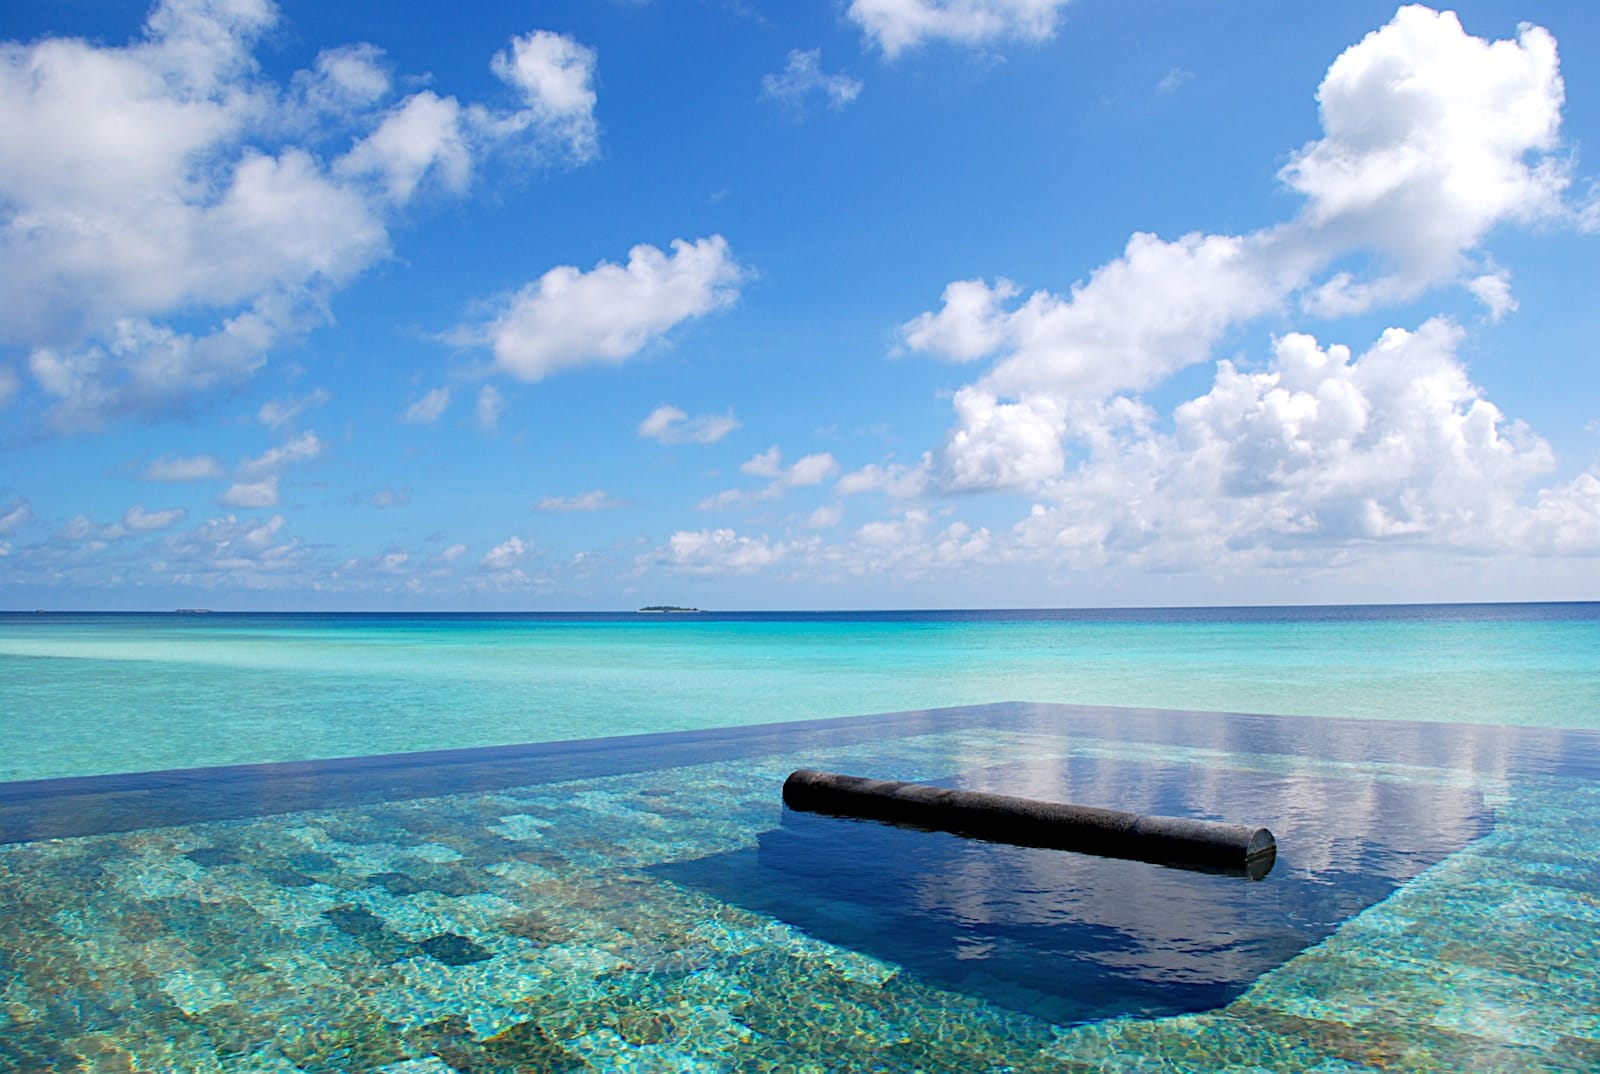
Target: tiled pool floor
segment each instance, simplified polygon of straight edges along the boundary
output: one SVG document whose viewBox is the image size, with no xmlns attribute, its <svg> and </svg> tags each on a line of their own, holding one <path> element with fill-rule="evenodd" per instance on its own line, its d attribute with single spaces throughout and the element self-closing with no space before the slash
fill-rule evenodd
<svg viewBox="0 0 1600 1074">
<path fill-rule="evenodd" d="M 1593 737 L 1572 733 L 1004 705 L 814 725 L 752 739 L 665 735 L 656 752 L 672 765 L 516 783 L 499 768 L 489 785 L 416 798 L 402 787 L 293 812 L 21 841 L 0 845 L 0 1071 L 222 1071 L 438 1074 L 514 1071 L 1163 1071 L 1598 1070 L 1600 1065 L 1600 803 Z M 801 766 L 1016 789 L 1122 808 L 1244 809 L 1279 833 L 1281 859 L 1264 883 L 1063 855 L 1035 859 L 933 833 L 899 833 L 913 849 L 894 862 L 878 852 L 896 928 L 928 949 L 875 941 L 860 861 L 838 862 L 838 875 L 760 874 L 762 839 L 785 829 L 778 791 L 787 772 Z M 1026 972 L 1030 952 L 1069 942 L 1089 923 L 1101 938 L 1092 948 L 1056 953 L 1061 978 L 1084 973 L 1139 984 L 1102 1011 Z M 1236 943 L 1205 950 L 1196 938 L 1212 917 Z M 1177 1014 L 1158 1010 L 1166 981 L 1177 1010 L 1215 993 L 1217 1005 Z"/>
</svg>

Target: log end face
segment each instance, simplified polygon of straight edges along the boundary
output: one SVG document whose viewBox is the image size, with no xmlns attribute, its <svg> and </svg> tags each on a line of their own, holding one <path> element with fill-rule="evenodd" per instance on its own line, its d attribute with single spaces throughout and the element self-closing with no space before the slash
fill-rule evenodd
<svg viewBox="0 0 1600 1074">
<path fill-rule="evenodd" d="M 1263 880 L 1270 872 L 1275 862 L 1276 852 L 1276 844 L 1274 834 L 1269 829 L 1261 828 L 1254 831 L 1246 845 L 1245 875 L 1249 880 L 1256 881 Z"/>
<path fill-rule="evenodd" d="M 826 775 L 815 770 L 801 769 L 793 771 L 787 778 L 782 789 L 782 798 L 785 804 L 794 809 L 807 809 L 812 799 L 811 792 Z"/>
<path fill-rule="evenodd" d="M 1245 851 L 1247 859 L 1271 854 L 1275 855 L 1276 844 L 1274 834 L 1266 828 L 1258 828 L 1250 836 L 1246 844 Z"/>
</svg>

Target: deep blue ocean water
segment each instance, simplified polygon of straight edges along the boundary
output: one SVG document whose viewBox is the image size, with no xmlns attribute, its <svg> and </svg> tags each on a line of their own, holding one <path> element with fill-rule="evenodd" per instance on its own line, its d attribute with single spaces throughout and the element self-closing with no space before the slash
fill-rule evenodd
<svg viewBox="0 0 1600 1074">
<path fill-rule="evenodd" d="M 1299 715 L 1600 728 L 1600 603 L 1084 610 L 635 614 L 0 614 L 0 781 L 252 762 L 308 759 L 720 727 L 1014 700 Z"/>
</svg>

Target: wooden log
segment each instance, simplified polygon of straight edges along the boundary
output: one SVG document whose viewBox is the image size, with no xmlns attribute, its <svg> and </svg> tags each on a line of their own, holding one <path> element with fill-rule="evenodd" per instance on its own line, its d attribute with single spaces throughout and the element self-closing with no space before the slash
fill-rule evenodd
<svg viewBox="0 0 1600 1074">
<path fill-rule="evenodd" d="M 784 783 L 783 800 L 790 809 L 848 817 L 865 818 L 965 835 L 986 840 L 1242 874 L 1254 879 L 1265 877 L 1275 858 L 1275 837 L 1266 828 L 1189 818 L 1149 816 L 1096 807 L 1057 803 L 1019 797 L 859 777 L 803 769 L 793 772 Z"/>
</svg>

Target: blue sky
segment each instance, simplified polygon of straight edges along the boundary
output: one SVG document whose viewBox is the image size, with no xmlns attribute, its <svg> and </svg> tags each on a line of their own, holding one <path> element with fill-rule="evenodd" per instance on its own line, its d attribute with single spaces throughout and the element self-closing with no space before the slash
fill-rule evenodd
<svg viewBox="0 0 1600 1074">
<path fill-rule="evenodd" d="M 328 5 L 286 0 L 49 0 L 0 13 L 0 608 L 611 609 L 666 602 L 720 608 L 1063 606 L 1600 598 L 1600 168 L 1600 30 L 1581 0 L 1424 7 L 1080 0 L 576 0 L 541 3 Z"/>
</svg>

